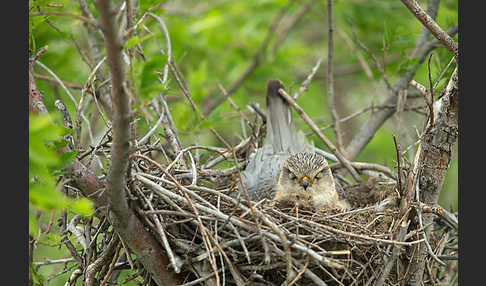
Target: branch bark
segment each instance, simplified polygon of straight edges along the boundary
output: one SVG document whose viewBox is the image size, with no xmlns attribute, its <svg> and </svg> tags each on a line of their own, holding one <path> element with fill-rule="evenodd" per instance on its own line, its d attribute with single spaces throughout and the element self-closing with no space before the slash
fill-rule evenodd
<svg viewBox="0 0 486 286">
<path fill-rule="evenodd" d="M 458 135 L 458 107 L 459 103 L 458 78 L 457 66 L 451 77 L 442 97 L 434 103 L 434 113 L 435 123 L 432 127 L 430 120 L 424 130 L 431 130 L 425 134 L 417 152 L 420 174 L 418 174 L 418 181 L 420 193 L 420 202 L 431 205 L 436 204 L 440 193 Z M 427 249 L 423 246 L 415 246 L 417 255 L 413 258 L 406 285 L 414 286 L 422 284 L 425 267 L 425 261 L 427 254 Z M 429 225 L 433 220 L 434 214 L 428 213 L 423 214 L 423 225 Z M 432 229 L 428 228 L 425 235 L 429 238 Z"/>
</svg>

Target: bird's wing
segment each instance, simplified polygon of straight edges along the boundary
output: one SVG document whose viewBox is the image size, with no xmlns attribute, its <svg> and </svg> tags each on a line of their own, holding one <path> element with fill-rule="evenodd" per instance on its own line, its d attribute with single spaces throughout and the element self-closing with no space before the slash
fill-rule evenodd
<svg viewBox="0 0 486 286">
<path fill-rule="evenodd" d="M 268 197 L 272 195 L 273 186 L 277 183 L 278 176 L 285 160 L 288 155 L 287 153 L 274 153 L 273 148 L 267 145 L 259 149 L 255 153 L 250 156 L 248 165 L 242 174 L 242 180 L 249 195 L 250 199 L 254 200 L 265 197 Z M 240 182 L 239 186 L 240 195 L 244 193 Z"/>
</svg>

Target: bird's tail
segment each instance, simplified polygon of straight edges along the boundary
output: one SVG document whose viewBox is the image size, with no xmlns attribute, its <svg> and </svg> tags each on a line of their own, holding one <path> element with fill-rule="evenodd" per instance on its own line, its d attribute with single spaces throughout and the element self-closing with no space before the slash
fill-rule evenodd
<svg viewBox="0 0 486 286">
<path fill-rule="evenodd" d="M 292 116 L 292 113 L 289 104 L 279 93 L 279 89 L 285 89 L 284 84 L 278 80 L 269 80 L 267 84 L 266 106 L 267 110 L 267 135 L 265 145 L 269 145 L 273 147 L 274 153 L 284 152 L 287 153 L 293 153 L 302 151 L 302 140 L 298 140 Z"/>
</svg>

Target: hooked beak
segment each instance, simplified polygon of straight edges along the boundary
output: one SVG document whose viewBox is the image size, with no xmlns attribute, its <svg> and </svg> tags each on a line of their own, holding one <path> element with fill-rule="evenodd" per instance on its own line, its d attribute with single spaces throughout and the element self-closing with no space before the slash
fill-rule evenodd
<svg viewBox="0 0 486 286">
<path fill-rule="evenodd" d="M 301 186 L 305 189 L 303 190 L 306 190 L 308 186 L 309 186 L 311 181 L 309 177 L 305 176 L 301 178 L 300 182 Z"/>
</svg>

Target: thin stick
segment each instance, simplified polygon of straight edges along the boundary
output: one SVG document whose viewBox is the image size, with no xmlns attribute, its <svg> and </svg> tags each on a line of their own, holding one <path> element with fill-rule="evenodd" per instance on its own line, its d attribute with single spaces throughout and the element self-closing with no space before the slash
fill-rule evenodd
<svg viewBox="0 0 486 286">
<path fill-rule="evenodd" d="M 332 120 L 334 124 L 334 130 L 336 141 L 336 146 L 340 153 L 343 153 L 344 149 L 342 138 L 342 134 L 340 126 L 339 116 L 337 112 L 335 95 L 334 90 L 333 60 L 334 54 L 334 41 L 333 4 L 333 0 L 327 0 L 328 24 L 328 55 L 327 64 L 328 62 L 327 76 L 328 102 Z"/>
<path fill-rule="evenodd" d="M 203 241 L 209 254 L 212 259 L 210 259 L 211 264 L 215 272 L 217 271 L 216 262 L 213 252 L 213 248 L 208 236 L 208 233 L 201 219 L 198 211 L 188 194 L 188 190 L 183 187 L 168 171 L 159 164 L 147 157 L 142 155 L 136 154 L 131 155 L 141 157 L 157 165 L 158 168 L 168 177 L 173 181 L 178 189 L 182 191 L 187 201 L 193 210 L 195 214 L 200 227 L 201 233 L 203 237 Z M 216 274 L 216 280 L 219 285 L 219 275 Z M 146 180 L 148 179 L 143 178 Z"/>
<path fill-rule="evenodd" d="M 171 199 L 178 201 L 185 204 L 189 204 L 187 199 L 179 195 L 166 190 L 157 184 L 139 174 L 135 174 L 135 177 L 155 191 L 167 196 Z M 291 247 L 308 254 L 317 261 L 323 263 L 329 267 L 341 269 L 343 266 L 330 260 L 326 257 L 320 255 L 311 249 L 299 242 L 294 242 Z M 238 226 L 250 231 L 254 231 L 254 228 L 235 218 L 220 212 L 219 210 L 210 208 L 197 204 L 192 204 L 197 208 L 203 211 L 214 215 L 224 221 L 228 220 Z M 204 189 L 209 193 L 219 195 L 228 200 L 233 202 L 237 206 L 239 201 L 222 193 L 208 188 Z M 266 231 L 262 234 L 273 240 L 282 243 L 281 238 L 273 233 Z M 255 214 L 260 218 L 265 216 L 259 211 L 255 209 Z M 246 211 L 248 209 L 240 203 L 239 207 Z M 416 242 L 404 243 L 406 245 L 414 244 L 423 240 L 421 240 Z M 385 242 L 393 243 L 396 241 L 382 240 Z"/>
<path fill-rule="evenodd" d="M 401 194 L 402 185 L 401 180 L 401 158 L 400 154 L 401 154 L 399 145 L 398 144 L 395 135 L 393 135 L 393 140 L 395 145 L 397 160 L 397 170 L 398 174 L 397 178 L 398 184 L 398 189 Z"/>
<path fill-rule="evenodd" d="M 360 183 L 361 179 L 356 171 L 351 165 L 350 163 L 336 148 L 324 135 L 315 124 L 309 117 L 301 107 L 295 102 L 291 96 L 286 93 L 284 89 L 279 89 L 279 92 L 285 100 L 291 104 L 297 112 L 302 118 L 311 128 L 316 134 L 326 145 L 330 150 L 332 152 L 351 174 L 356 181 Z"/>
<path fill-rule="evenodd" d="M 377 59 L 374 54 L 363 42 L 359 40 L 356 34 L 353 26 L 351 26 L 352 30 L 353 37 L 354 39 L 358 44 L 371 58 L 375 64 L 382 76 L 383 80 L 390 91 L 395 92 L 395 90 L 390 83 L 387 76 L 386 75 L 384 68 L 381 64 Z"/>
<path fill-rule="evenodd" d="M 316 73 L 319 68 L 322 61 L 322 58 L 319 58 L 315 65 L 311 71 L 311 72 L 306 78 L 297 91 L 293 96 L 294 100 L 297 100 L 300 95 L 304 92 L 308 90 L 308 86 L 312 80 Z"/>
<path fill-rule="evenodd" d="M 347 236 L 354 237 L 377 242 L 394 245 L 408 245 L 406 246 L 414 245 L 420 243 L 424 241 L 424 239 L 420 239 L 415 241 L 409 242 L 400 242 L 402 241 L 384 239 L 371 237 L 367 235 L 358 234 L 344 231 L 339 229 L 333 228 L 333 227 L 316 222 L 309 220 L 301 218 L 296 218 L 282 213 L 282 215 L 289 218 L 293 218 L 296 222 L 300 221 L 315 225 L 323 228 L 329 231 Z"/>
<path fill-rule="evenodd" d="M 99 28 L 98 22 L 96 20 L 76 14 L 59 11 L 41 11 L 39 12 L 30 13 L 28 17 L 33 17 L 45 15 L 64 16 L 78 19 L 90 24 L 97 28 Z"/>
<path fill-rule="evenodd" d="M 429 118 L 430 122 L 429 129 L 433 127 L 434 125 L 434 113 L 433 109 L 434 97 L 434 90 L 431 72 L 430 62 L 433 55 L 433 53 L 431 53 L 428 60 L 428 66 L 427 64 L 428 69 L 429 87 L 429 93 L 425 95 L 427 105 L 429 109 Z"/>
</svg>

